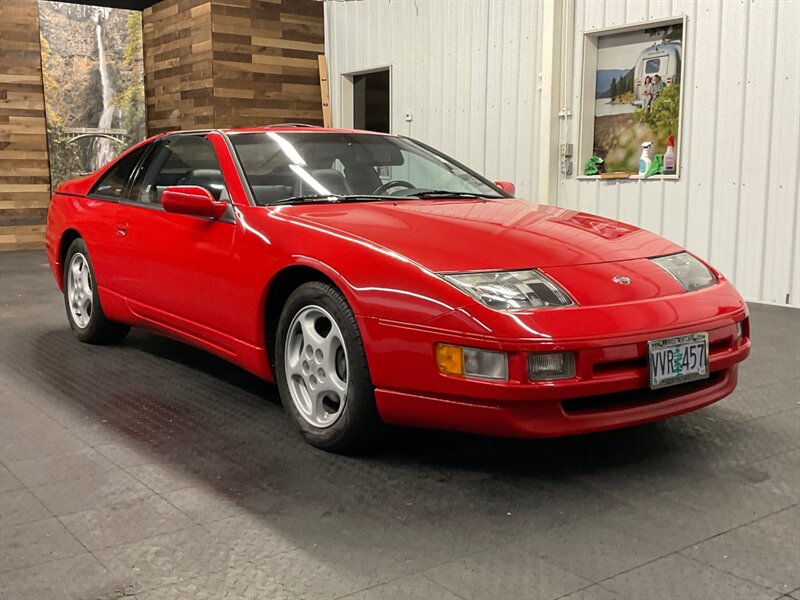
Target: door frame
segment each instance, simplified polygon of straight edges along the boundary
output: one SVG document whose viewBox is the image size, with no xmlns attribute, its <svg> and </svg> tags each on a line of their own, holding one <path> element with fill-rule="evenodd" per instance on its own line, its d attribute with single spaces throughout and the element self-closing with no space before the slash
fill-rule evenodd
<svg viewBox="0 0 800 600">
<path fill-rule="evenodd" d="M 354 77 L 382 71 L 389 71 L 389 110 L 390 134 L 394 132 L 395 128 L 392 110 L 393 106 L 393 77 L 391 64 L 385 64 L 385 65 L 359 70 L 342 73 L 339 79 L 340 95 L 339 122 L 341 128 L 348 129 L 353 129 L 354 121 L 353 115 L 354 103 L 354 97 L 353 93 L 354 85 Z"/>
</svg>

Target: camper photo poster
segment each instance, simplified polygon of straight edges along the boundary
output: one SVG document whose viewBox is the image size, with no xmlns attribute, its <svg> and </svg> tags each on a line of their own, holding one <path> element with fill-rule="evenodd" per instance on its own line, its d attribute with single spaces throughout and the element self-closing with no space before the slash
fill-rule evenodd
<svg viewBox="0 0 800 600">
<path fill-rule="evenodd" d="M 602 158 L 606 172 L 638 172 L 642 145 L 651 142 L 650 155 L 664 154 L 671 135 L 677 152 L 679 142 L 681 70 L 683 55 L 683 23 L 674 23 L 643 28 L 636 31 L 601 36 L 598 40 L 593 141 L 593 153 Z"/>
<path fill-rule="evenodd" d="M 143 74 L 142 25 L 140 12 L 103 7 L 39 0 L 40 33 L 50 168 L 53 188 L 64 180 L 94 171 L 108 162 L 130 145 L 146 138 Z"/>
</svg>

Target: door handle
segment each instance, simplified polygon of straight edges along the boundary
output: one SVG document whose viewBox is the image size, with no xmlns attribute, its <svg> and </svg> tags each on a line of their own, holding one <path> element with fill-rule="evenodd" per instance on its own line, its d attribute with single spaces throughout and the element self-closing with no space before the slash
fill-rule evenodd
<svg viewBox="0 0 800 600">
<path fill-rule="evenodd" d="M 115 232 L 118 237 L 126 237 L 127 233 L 127 224 L 118 224 L 115 228 Z"/>
</svg>

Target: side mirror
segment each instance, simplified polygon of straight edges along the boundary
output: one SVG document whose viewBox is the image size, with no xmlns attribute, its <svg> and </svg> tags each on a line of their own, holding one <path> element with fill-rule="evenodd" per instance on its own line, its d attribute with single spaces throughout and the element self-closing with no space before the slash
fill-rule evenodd
<svg viewBox="0 0 800 600">
<path fill-rule="evenodd" d="M 514 196 L 516 191 L 515 185 L 511 182 L 507 181 L 495 181 L 494 184 L 509 195 Z"/>
<path fill-rule="evenodd" d="M 228 203 L 216 201 L 210 192 L 201 186 L 186 186 L 170 186 L 163 191 L 161 197 L 161 203 L 166 212 L 218 219 L 225 213 Z"/>
</svg>

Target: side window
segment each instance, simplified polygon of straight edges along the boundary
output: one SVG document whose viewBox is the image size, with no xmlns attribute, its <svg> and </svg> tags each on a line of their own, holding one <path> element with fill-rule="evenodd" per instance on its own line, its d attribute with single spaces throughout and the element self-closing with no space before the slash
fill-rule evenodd
<svg viewBox="0 0 800 600">
<path fill-rule="evenodd" d="M 229 199 L 215 151 L 210 141 L 203 136 L 189 135 L 170 137 L 158 142 L 158 146 L 153 153 L 148 165 L 142 169 L 132 189 L 131 200 L 142 204 L 160 205 L 161 194 L 166 187 L 177 185 L 191 185 L 203 187 L 211 192 L 215 199 L 224 201 Z"/>
<path fill-rule="evenodd" d="M 645 68 L 645 73 L 650 74 L 658 73 L 660 69 L 661 58 L 656 58 L 654 59 L 650 59 L 646 61 Z"/>
<path fill-rule="evenodd" d="M 132 174 L 138 163 L 148 146 L 144 146 L 128 154 L 117 162 L 103 177 L 95 186 L 92 192 L 93 195 L 110 198 L 119 199 L 123 198 Z"/>
</svg>

